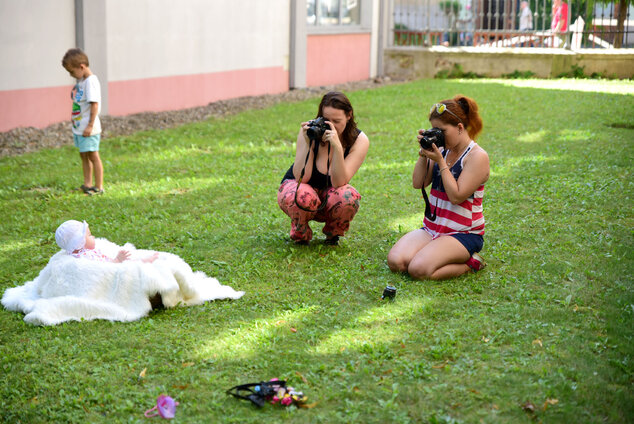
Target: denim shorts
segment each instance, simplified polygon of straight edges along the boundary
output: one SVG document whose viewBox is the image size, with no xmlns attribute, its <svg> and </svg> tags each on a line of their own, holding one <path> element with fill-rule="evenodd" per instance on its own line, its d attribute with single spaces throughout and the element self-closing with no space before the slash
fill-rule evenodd
<svg viewBox="0 0 634 424">
<path fill-rule="evenodd" d="M 470 255 L 481 250 L 483 246 L 484 241 L 482 236 L 478 234 L 459 233 L 450 235 L 459 241 L 468 251 Z"/>
<path fill-rule="evenodd" d="M 75 146 L 78 147 L 80 152 L 99 151 L 100 138 L 100 134 L 93 135 L 88 137 L 80 136 L 82 135 L 73 134 L 74 142 Z"/>
</svg>

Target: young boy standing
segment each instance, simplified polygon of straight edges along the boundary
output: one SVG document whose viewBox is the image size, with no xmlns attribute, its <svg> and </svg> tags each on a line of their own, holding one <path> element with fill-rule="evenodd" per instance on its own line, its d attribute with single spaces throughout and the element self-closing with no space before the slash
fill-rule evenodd
<svg viewBox="0 0 634 424">
<path fill-rule="evenodd" d="M 91 72 L 87 55 L 80 49 L 74 48 L 67 51 L 62 60 L 62 65 L 77 82 L 70 94 L 73 100 L 72 113 L 72 130 L 75 144 L 79 149 L 83 171 L 83 183 L 80 188 L 86 195 L 94 195 L 103 194 L 103 166 L 99 154 L 99 149 L 101 130 L 99 115 L 101 103 L 101 91 L 98 77 Z M 92 183 L 94 173 L 94 186 Z"/>
</svg>

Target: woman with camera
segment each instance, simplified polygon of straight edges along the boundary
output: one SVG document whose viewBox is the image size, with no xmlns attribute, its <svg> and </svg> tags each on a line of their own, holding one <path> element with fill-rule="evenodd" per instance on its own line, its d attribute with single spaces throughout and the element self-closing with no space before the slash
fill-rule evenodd
<svg viewBox="0 0 634 424">
<path fill-rule="evenodd" d="M 356 125 L 352 106 L 348 98 L 341 92 L 330 92 L 323 96 L 318 109 L 317 119 L 302 123 L 297 139 L 295 161 L 284 176 L 278 191 L 277 201 L 280 207 L 291 219 L 290 238 L 299 244 L 308 244 L 312 238 L 312 231 L 309 225 L 309 221 L 325 222 L 322 232 L 326 235 L 326 244 L 336 245 L 347 230 L 359 207 L 360 194 L 349 183 L 365 159 L 369 146 L 369 139 Z"/>
<path fill-rule="evenodd" d="M 429 120 L 433 128 L 427 131 L 419 130 L 418 138 L 420 143 L 419 157 L 413 172 L 413 187 L 422 190 L 431 183 L 431 190 L 422 228 L 410 232 L 404 236 L 393 246 L 388 255 L 388 265 L 393 272 L 406 272 L 416 279 L 430 279 L 437 280 L 455 277 L 470 271 L 478 271 L 486 265 L 477 253 L 482 249 L 485 224 L 482 209 L 484 186 L 489 177 L 489 161 L 488 154 L 474 140 L 481 131 L 483 126 L 476 101 L 460 95 L 436 104 L 430 110 Z"/>
</svg>

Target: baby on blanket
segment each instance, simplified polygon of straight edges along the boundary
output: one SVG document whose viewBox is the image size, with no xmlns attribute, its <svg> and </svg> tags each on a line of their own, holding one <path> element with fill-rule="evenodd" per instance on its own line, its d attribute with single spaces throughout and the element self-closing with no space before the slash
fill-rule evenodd
<svg viewBox="0 0 634 424">
<path fill-rule="evenodd" d="M 36 278 L 20 286 L 6 289 L 1 300 L 2 305 L 9 310 L 25 312 L 24 321 L 36 325 L 54 325 L 71 320 L 80 321 L 98 319 L 127 322 L 137 320 L 146 315 L 154 308 L 200 305 L 211 300 L 222 299 L 238 299 L 244 295 L 244 291 L 237 291 L 200 271 L 195 271 L 180 257 L 172 253 L 139 250 L 129 243 L 121 247 L 105 239 L 93 237 L 86 222 L 68 221 L 59 226 L 55 234 L 56 243 L 63 249 L 52 257 Z"/>
<path fill-rule="evenodd" d="M 79 258 L 83 258 L 105 262 L 121 263 L 130 259 L 130 251 L 123 249 L 119 250 L 115 258 L 111 258 L 96 248 L 95 237 L 92 235 L 88 225 L 85 221 L 81 222 L 74 220 L 70 220 L 61 224 L 57 229 L 55 233 L 55 238 L 57 243 L 61 248 L 74 257 Z M 158 257 L 158 251 L 152 255 L 141 259 L 142 262 L 151 263 L 155 261 Z"/>
<path fill-rule="evenodd" d="M 58 245 L 69 254 L 74 257 L 106 262 L 121 263 L 130 259 L 131 254 L 128 250 L 124 249 L 119 250 L 115 258 L 109 257 L 96 247 L 95 237 L 91 233 L 89 226 L 85 221 L 81 222 L 74 220 L 68 220 L 60 225 L 55 232 L 55 238 Z M 160 293 L 156 293 L 155 295 L 149 298 L 153 310 L 164 308 Z M 158 252 L 154 252 L 153 254 L 144 258 L 140 259 L 141 262 L 150 263 L 154 262 L 158 257 Z"/>
</svg>

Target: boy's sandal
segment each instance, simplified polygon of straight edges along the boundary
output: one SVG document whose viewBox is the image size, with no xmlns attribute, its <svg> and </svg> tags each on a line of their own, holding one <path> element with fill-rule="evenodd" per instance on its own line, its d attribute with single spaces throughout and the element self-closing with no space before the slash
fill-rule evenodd
<svg viewBox="0 0 634 424">
<path fill-rule="evenodd" d="M 85 194 L 89 194 L 89 192 L 94 190 L 96 188 L 94 187 L 90 187 L 82 184 L 79 188 L 78 190 L 80 190 L 84 192 Z"/>
<path fill-rule="evenodd" d="M 90 191 L 89 191 L 85 193 L 91 196 L 104 194 L 104 190 L 102 189 L 97 189 L 96 187 L 92 187 Z"/>
</svg>

